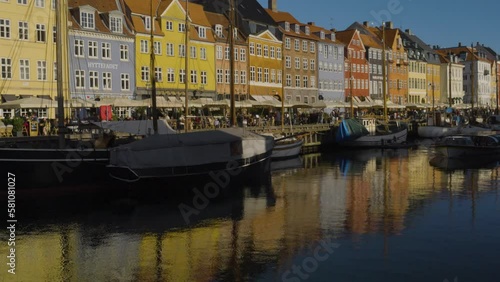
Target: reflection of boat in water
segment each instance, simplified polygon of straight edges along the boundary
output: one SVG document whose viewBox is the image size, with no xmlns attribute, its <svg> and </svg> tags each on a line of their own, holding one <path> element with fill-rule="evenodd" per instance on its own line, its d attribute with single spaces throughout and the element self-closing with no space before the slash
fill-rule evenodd
<svg viewBox="0 0 500 282">
<path fill-rule="evenodd" d="M 474 169 L 484 168 L 487 169 L 495 168 L 500 163 L 495 160 L 479 158 L 459 159 L 454 159 L 445 157 L 440 155 L 434 157 L 429 161 L 430 165 L 439 169 L 446 170 Z"/>
<path fill-rule="evenodd" d="M 490 134 L 456 135 L 447 136 L 437 142 L 433 146 L 437 154 L 439 154 L 445 157 L 457 159 L 458 158 L 466 159 L 467 161 L 475 159 L 486 159 L 493 160 L 496 158 L 500 158 L 500 135 L 488 133 Z"/>
<path fill-rule="evenodd" d="M 287 159 L 277 160 L 272 160 L 271 165 L 271 171 L 276 171 L 294 169 L 302 168 L 303 166 L 303 162 L 301 157 L 299 156 L 295 156 L 297 157 Z"/>
</svg>

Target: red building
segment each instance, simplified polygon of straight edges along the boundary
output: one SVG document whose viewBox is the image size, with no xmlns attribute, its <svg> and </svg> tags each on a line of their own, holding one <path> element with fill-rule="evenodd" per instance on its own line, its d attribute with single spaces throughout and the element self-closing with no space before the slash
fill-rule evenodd
<svg viewBox="0 0 500 282">
<path fill-rule="evenodd" d="M 344 51 L 345 61 L 345 98 L 350 97 L 352 90 L 352 95 L 355 97 L 369 97 L 369 63 L 366 56 L 366 50 L 358 30 L 351 30 L 341 31 L 336 33 L 336 38 L 346 46 Z M 364 101 L 364 98 L 360 99 Z"/>
</svg>

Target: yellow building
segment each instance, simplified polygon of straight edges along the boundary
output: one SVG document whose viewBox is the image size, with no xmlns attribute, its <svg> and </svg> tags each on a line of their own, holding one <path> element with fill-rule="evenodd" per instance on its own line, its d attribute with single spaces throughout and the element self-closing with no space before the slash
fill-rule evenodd
<svg viewBox="0 0 500 282">
<path fill-rule="evenodd" d="M 133 22 L 136 30 L 136 72 L 137 94 L 144 97 L 151 94 L 151 81 L 150 77 L 151 59 L 150 52 L 151 42 L 150 38 L 152 23 L 154 30 L 155 75 L 157 94 L 181 97 L 185 96 L 185 82 L 187 76 L 188 86 L 188 96 L 206 96 L 211 97 L 215 96 L 215 41 L 210 24 L 201 5 L 189 3 L 187 7 L 185 2 L 181 2 L 177 0 L 163 1 L 158 4 L 152 3 L 157 7 L 156 14 L 159 15 L 158 19 L 151 20 L 151 10 L 149 1 L 141 2 L 128 0 L 127 3 L 132 11 Z M 187 45 L 186 51 L 186 26 L 189 26 Z M 188 69 L 186 75 L 186 54 L 188 59 Z M 189 15 L 188 21 L 186 21 L 186 8 Z"/>
<path fill-rule="evenodd" d="M 281 97 L 282 93 L 283 74 L 282 71 L 283 67 L 282 63 L 282 41 L 278 40 L 269 30 L 267 30 L 255 35 L 251 34 L 248 38 L 249 50 L 249 91 L 251 95 L 276 95 Z"/>
<path fill-rule="evenodd" d="M 57 96 L 56 77 L 56 12 L 55 1 L 0 1 L 0 8 L 2 12 L 0 16 L 0 92 L 3 102 L 23 97 L 34 96 L 53 99 Z M 41 107 L 37 109 L 21 109 L 20 115 L 35 110 L 40 118 L 54 117 L 54 108 Z M 68 98 L 67 79 L 65 75 L 63 82 L 65 86 L 62 93 Z M 65 29 L 61 40 L 66 40 L 67 33 Z M 13 115 L 13 111 L 3 110 Z M 68 10 L 63 5 L 62 10 Z M 67 13 L 61 13 L 64 18 Z M 67 66 L 67 61 L 62 63 Z"/>
</svg>

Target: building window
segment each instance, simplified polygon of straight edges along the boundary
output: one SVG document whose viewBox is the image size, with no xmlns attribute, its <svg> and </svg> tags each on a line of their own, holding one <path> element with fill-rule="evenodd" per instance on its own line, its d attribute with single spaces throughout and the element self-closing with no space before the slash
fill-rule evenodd
<svg viewBox="0 0 500 282">
<path fill-rule="evenodd" d="M 19 62 L 20 66 L 20 79 L 23 80 L 29 80 L 30 78 L 30 71 L 29 60 L 25 59 L 21 59 Z"/>
<path fill-rule="evenodd" d="M 145 29 L 149 31 L 150 29 L 151 31 L 151 18 L 150 16 L 146 16 L 145 18 L 144 16 L 144 21 Z"/>
<path fill-rule="evenodd" d="M 149 72 L 149 67 L 145 66 L 142 66 L 141 69 L 141 80 L 144 81 L 150 81 Z"/>
<path fill-rule="evenodd" d="M 241 84 L 245 84 L 247 83 L 246 80 L 246 72 L 247 71 L 243 70 L 241 72 L 240 78 L 240 82 Z"/>
<path fill-rule="evenodd" d="M 28 40 L 29 36 L 28 27 L 28 22 L 19 22 L 19 36 L 18 36 L 20 40 Z M 0 26 L 0 35 L 2 31 L 1 28 L 2 28 L 1 25 Z M 0 18 L 0 24 L 2 20 Z"/>
<path fill-rule="evenodd" d="M 270 58 L 273 58 L 274 60 L 275 56 L 275 48 L 276 47 L 272 46 L 270 48 Z"/>
<path fill-rule="evenodd" d="M 290 56 L 286 56 L 285 59 L 285 67 L 287 68 L 291 68 L 291 58 Z"/>
<path fill-rule="evenodd" d="M 0 59 L 1 67 L 1 78 L 6 79 L 11 79 L 12 77 L 12 66 L 11 59 L 9 58 L 2 58 Z"/>
<path fill-rule="evenodd" d="M 206 48 L 202 47 L 200 47 L 200 59 L 205 60 L 207 59 L 207 55 L 206 55 L 207 53 Z"/>
<path fill-rule="evenodd" d="M 262 69 L 263 68 L 259 67 L 257 69 L 257 80 L 258 82 L 262 82 Z"/>
<path fill-rule="evenodd" d="M 217 83 L 222 84 L 223 82 L 223 70 L 221 69 L 217 69 L 216 72 Z"/>
<path fill-rule="evenodd" d="M 238 48 L 234 48 L 234 61 L 238 61 L 239 55 L 239 53 Z"/>
<path fill-rule="evenodd" d="M 282 60 L 282 51 L 280 47 L 279 47 L 275 50 L 277 50 L 276 54 L 276 58 L 279 60 Z"/>
<path fill-rule="evenodd" d="M 264 68 L 264 81 L 265 83 L 269 83 L 269 70 L 268 68 Z"/>
<path fill-rule="evenodd" d="M 174 54 L 175 52 L 173 43 L 167 43 L 166 48 L 167 56 L 174 56 Z"/>
<path fill-rule="evenodd" d="M 94 17 L 94 13 L 85 12 L 81 12 L 80 16 L 81 20 L 81 24 L 82 28 L 89 29 L 93 29 L 95 28 Z"/>
<path fill-rule="evenodd" d="M 190 57 L 193 58 L 197 58 L 197 50 L 196 46 L 191 46 L 190 49 Z"/>
<path fill-rule="evenodd" d="M 128 61 L 129 59 L 128 45 L 125 45 L 121 44 L 120 47 L 120 60 L 124 61 Z"/>
<path fill-rule="evenodd" d="M 191 70 L 191 82 L 192 84 L 196 84 L 198 83 L 197 78 L 197 70 Z"/>
<path fill-rule="evenodd" d="M 257 56 L 262 56 L 262 48 L 261 44 L 257 44 Z"/>
<path fill-rule="evenodd" d="M 171 21 L 166 21 L 166 30 L 171 31 L 173 31 L 173 22 Z"/>
<path fill-rule="evenodd" d="M 35 0 L 35 6 L 39 8 L 44 8 L 45 6 L 45 1 L 43 0 Z"/>
<path fill-rule="evenodd" d="M 17 0 L 17 3 L 23 5 L 27 5 L 27 0 Z"/>
<path fill-rule="evenodd" d="M 308 60 L 307 58 L 303 58 L 303 68 L 304 70 L 308 70 L 309 68 Z"/>
<path fill-rule="evenodd" d="M 310 79 L 310 86 L 311 88 L 315 88 L 316 86 L 316 78 L 313 76 L 311 76 Z"/>
<path fill-rule="evenodd" d="M 205 37 L 206 39 L 206 28 L 204 27 L 199 27 L 198 30 L 199 37 L 204 39 Z"/>
<path fill-rule="evenodd" d="M 123 91 L 130 90 L 130 78 L 129 74 L 122 73 L 120 77 L 121 79 L 121 90 Z"/>
<path fill-rule="evenodd" d="M 255 81 L 255 68 L 256 67 L 252 66 L 250 68 L 250 81 Z"/>
<path fill-rule="evenodd" d="M 265 58 L 269 57 L 269 46 L 265 45 L 263 47 L 264 53 L 264 57 L 267 57 Z"/>
<path fill-rule="evenodd" d="M 292 79 L 290 74 L 287 74 L 286 77 L 286 85 L 287 87 L 291 87 L 292 83 Z"/>
<path fill-rule="evenodd" d="M 175 70 L 172 68 L 168 68 L 167 71 L 167 82 L 171 83 L 175 82 Z"/>
<path fill-rule="evenodd" d="M 302 43 L 302 50 L 303 52 L 307 52 L 308 50 L 308 46 L 309 48 L 308 42 L 305 40 L 303 40 Z"/>
<path fill-rule="evenodd" d="M 140 52 L 143 53 L 149 53 L 149 42 L 146 40 L 141 40 L 140 43 Z"/>
<path fill-rule="evenodd" d="M 157 55 L 161 55 L 162 53 L 161 46 L 161 42 L 155 42 L 157 41 L 153 42 L 154 50 L 154 54 Z"/>
<path fill-rule="evenodd" d="M 39 42 L 45 42 L 46 40 L 46 32 L 45 25 L 43 24 L 36 24 L 36 41 Z"/>
<path fill-rule="evenodd" d="M 186 27 L 184 23 L 179 23 L 178 26 L 178 31 L 181 32 L 185 32 Z"/>
<path fill-rule="evenodd" d="M 154 78 L 156 82 L 162 82 L 163 80 L 163 75 L 162 68 L 160 67 L 155 67 Z"/>
<path fill-rule="evenodd" d="M 85 86 L 85 71 L 83 70 L 75 70 L 75 87 L 78 89 L 83 89 Z"/>
<path fill-rule="evenodd" d="M 315 59 L 311 59 L 310 62 L 310 70 L 315 71 L 316 69 L 315 63 Z"/>
<path fill-rule="evenodd" d="M 303 87 L 306 88 L 308 87 L 308 76 L 304 76 L 303 79 Z"/>
<path fill-rule="evenodd" d="M 291 47 L 291 39 L 287 37 L 285 40 L 285 47 L 286 49 L 290 49 Z"/>
<path fill-rule="evenodd" d="M 224 58 L 225 60 L 229 60 L 230 58 L 230 49 L 229 47 L 225 47 L 225 51 Z"/>
<path fill-rule="evenodd" d="M 186 56 L 186 52 L 185 47 L 187 47 L 183 44 L 179 44 L 179 57 L 184 57 Z"/>
<path fill-rule="evenodd" d="M 250 43 L 249 46 L 249 51 L 250 55 L 255 55 L 255 45 L 254 43 Z"/>
<path fill-rule="evenodd" d="M 315 53 L 316 46 L 314 42 L 310 42 L 310 51 L 311 53 Z"/>
<path fill-rule="evenodd" d="M 103 90 L 111 90 L 112 88 L 112 76 L 111 72 L 103 72 L 102 75 L 102 84 Z"/>
<path fill-rule="evenodd" d="M 223 37 L 223 30 L 222 25 L 217 24 L 215 28 L 216 35 L 221 38 Z"/>
<path fill-rule="evenodd" d="M 277 70 L 273 69 L 271 71 L 271 77 L 270 82 L 272 83 L 276 83 L 276 71 Z"/>
<path fill-rule="evenodd" d="M 246 62 L 246 50 L 243 48 L 241 48 L 240 51 L 240 61 L 245 62 Z"/>
<path fill-rule="evenodd" d="M 56 43 L 57 39 L 57 28 L 58 27 L 54 26 L 53 27 L 52 31 L 53 29 L 52 35 L 53 33 L 53 43 Z"/>
<path fill-rule="evenodd" d="M 186 84 L 186 73 L 185 69 L 180 69 L 179 74 L 179 82 L 184 84 L 185 82 Z"/>
<path fill-rule="evenodd" d="M 200 77 L 201 81 L 200 81 L 202 85 L 206 85 L 207 83 L 207 72 L 205 71 L 201 71 L 200 73 Z"/>
<path fill-rule="evenodd" d="M 89 58 L 97 58 L 98 54 L 97 42 L 95 41 L 89 41 L 88 44 L 88 54 Z"/>
<path fill-rule="evenodd" d="M 301 86 L 301 79 L 300 75 L 296 75 L 295 78 L 296 84 L 295 82 L 295 87 L 300 88 Z"/>
<path fill-rule="evenodd" d="M 74 42 L 74 55 L 77 57 L 83 57 L 84 55 L 84 41 L 79 39 L 75 39 Z"/>
<path fill-rule="evenodd" d="M 299 39 L 295 39 L 294 44 L 295 51 L 300 51 L 300 41 Z"/>
<path fill-rule="evenodd" d="M 222 60 L 223 58 L 223 53 L 222 46 L 217 46 L 216 49 L 216 56 L 217 60 Z"/>
<path fill-rule="evenodd" d="M 99 87 L 98 80 L 99 82 L 99 76 L 97 71 L 89 71 L 89 88 L 92 89 L 98 89 Z"/>
<path fill-rule="evenodd" d="M 46 61 L 37 61 L 37 80 L 42 81 L 48 80 L 47 79 L 47 74 Z"/>
<path fill-rule="evenodd" d="M 300 69 L 300 59 L 301 58 L 297 57 L 295 59 L 295 69 Z"/>
<path fill-rule="evenodd" d="M 101 51 L 103 60 L 104 59 L 111 59 L 111 44 L 107 42 L 103 42 L 101 45 Z"/>
<path fill-rule="evenodd" d="M 234 72 L 234 82 L 235 84 L 239 84 L 239 72 L 240 71 L 236 70 Z"/>
<path fill-rule="evenodd" d="M 123 33 L 123 29 L 122 18 L 120 17 L 116 17 L 112 16 L 111 18 L 110 16 L 110 30 L 115 33 Z"/>
</svg>

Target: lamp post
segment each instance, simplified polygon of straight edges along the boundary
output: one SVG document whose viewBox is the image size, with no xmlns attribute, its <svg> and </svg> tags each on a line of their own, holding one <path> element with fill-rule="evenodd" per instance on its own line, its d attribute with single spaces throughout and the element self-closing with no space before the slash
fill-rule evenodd
<svg viewBox="0 0 500 282">
<path fill-rule="evenodd" d="M 436 123 L 435 114 L 435 98 L 434 93 L 435 93 L 434 91 L 435 87 L 434 83 L 428 83 L 429 87 L 431 87 L 432 91 L 432 109 L 433 125 L 437 124 Z"/>
</svg>

